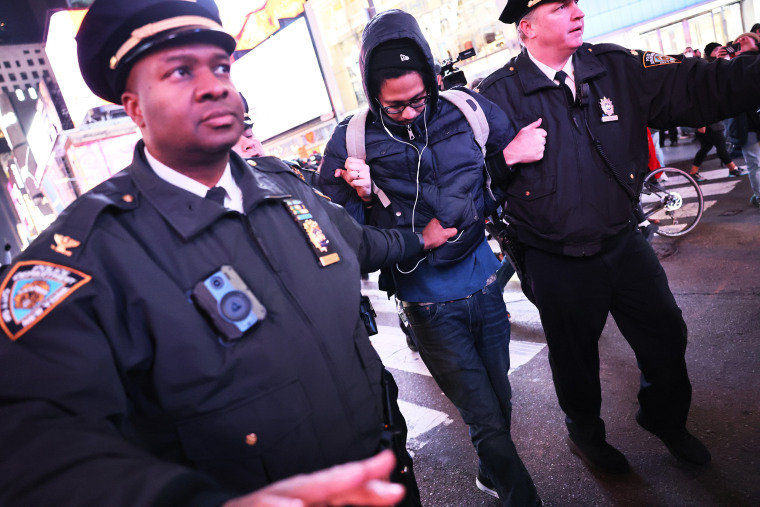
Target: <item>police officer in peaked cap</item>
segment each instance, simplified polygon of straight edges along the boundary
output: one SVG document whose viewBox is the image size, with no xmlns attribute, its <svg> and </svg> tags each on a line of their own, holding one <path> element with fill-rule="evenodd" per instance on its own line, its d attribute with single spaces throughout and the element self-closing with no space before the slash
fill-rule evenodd
<svg viewBox="0 0 760 507">
<path fill-rule="evenodd" d="M 80 66 L 86 83 L 99 96 L 122 105 L 143 133 L 131 165 L 78 199 L 7 268 L 0 284 L 0 446 L 14 465 L 0 474 L 0 505 L 198 505 L 264 505 L 299 500 L 305 505 L 389 505 L 401 501 L 405 488 L 386 481 L 394 465 L 393 453 L 380 452 L 387 440 L 384 412 L 390 412 L 401 435 L 405 429 L 395 401 L 395 386 L 369 341 L 360 313 L 360 274 L 419 255 L 456 234 L 432 220 L 421 235 L 359 226 L 345 211 L 319 195 L 276 158 L 260 157 L 253 167 L 230 151 L 243 130 L 243 106 L 229 76 L 234 40 L 224 32 L 212 2 L 141 0 L 96 0 L 85 17 L 77 37 Z M 410 462 L 405 462 L 406 506 L 419 504 Z M 403 442 L 395 448 L 404 460 Z"/>
<path fill-rule="evenodd" d="M 505 213 L 521 253 L 523 291 L 538 306 L 550 353 L 550 363 L 560 407 L 565 412 L 571 450 L 593 468 L 610 473 L 627 473 L 630 469 L 627 458 L 606 440 L 606 427 L 600 416 L 601 395 L 598 341 L 610 313 L 635 354 L 641 373 L 636 419 L 639 425 L 662 440 L 674 456 L 690 466 L 705 466 L 712 458 L 706 446 L 685 428 L 691 402 L 691 387 L 685 359 L 687 328 L 656 255 L 638 230 L 634 212 L 647 170 L 647 127 L 666 129 L 676 125 L 700 127 L 759 105 L 760 63 L 722 60 L 708 64 L 702 60 L 628 49 L 612 44 L 583 43 L 584 14 L 576 0 L 508 0 L 499 19 L 516 25 L 524 50 L 479 85 L 479 92 L 505 110 L 516 130 L 538 120 L 547 133 L 543 157 L 538 162 L 513 165 L 506 189 Z"/>
</svg>

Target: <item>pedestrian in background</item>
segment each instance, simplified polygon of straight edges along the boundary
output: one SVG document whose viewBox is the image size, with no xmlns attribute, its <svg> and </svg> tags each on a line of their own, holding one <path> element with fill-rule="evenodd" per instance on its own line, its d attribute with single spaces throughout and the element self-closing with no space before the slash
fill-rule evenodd
<svg viewBox="0 0 760 507">
<path fill-rule="evenodd" d="M 729 126 L 728 135 L 731 142 L 741 146 L 741 151 L 746 163 L 751 187 L 753 192 L 750 198 L 750 205 L 760 209 L 760 110 L 750 110 L 732 119 Z M 740 46 L 737 56 L 744 60 L 751 61 L 759 61 L 760 51 L 760 36 L 754 30 L 737 37 L 736 41 Z"/>
</svg>

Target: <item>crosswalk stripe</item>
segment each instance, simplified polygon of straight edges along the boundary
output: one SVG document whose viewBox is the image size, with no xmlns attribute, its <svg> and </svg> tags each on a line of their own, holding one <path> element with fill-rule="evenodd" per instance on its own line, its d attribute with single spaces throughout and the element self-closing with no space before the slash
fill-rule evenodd
<svg viewBox="0 0 760 507">
<path fill-rule="evenodd" d="M 399 327 L 385 326 L 378 326 L 379 333 L 370 338 L 373 345 L 386 368 L 394 369 L 427 376 L 431 375 L 422 361 L 418 353 L 412 351 L 408 348 L 405 335 Z M 546 344 L 511 340 L 509 345 L 510 353 L 510 374 L 526 363 L 545 347 Z"/>
<path fill-rule="evenodd" d="M 424 434 L 441 424 L 448 425 L 454 421 L 445 413 L 404 401 L 399 399 L 398 402 L 399 407 L 406 421 L 408 430 L 408 447 L 415 449 L 419 449 L 428 442 L 419 438 Z"/>
<path fill-rule="evenodd" d="M 390 369 L 430 377 L 431 375 L 418 354 L 410 350 L 406 342 L 406 336 L 399 326 L 395 301 L 387 298 L 386 293 L 377 288 L 377 273 L 372 273 L 369 280 L 362 282 L 362 293 L 370 298 L 377 315 L 378 334 L 370 337 L 372 344 L 386 367 Z M 448 425 L 454 421 L 446 414 L 423 406 L 399 399 L 399 406 L 408 426 L 408 446 L 410 450 L 420 449 L 428 442 L 424 435 L 441 424 Z M 546 344 L 511 340 L 509 345 L 510 355 L 510 374 L 526 363 L 544 348 Z M 517 309 L 521 314 L 522 305 L 511 302 L 509 307 Z M 537 320 L 532 316 L 525 314 L 527 320 Z M 528 312 L 537 313 L 532 304 Z M 403 390 L 400 395 L 404 395 Z"/>
</svg>

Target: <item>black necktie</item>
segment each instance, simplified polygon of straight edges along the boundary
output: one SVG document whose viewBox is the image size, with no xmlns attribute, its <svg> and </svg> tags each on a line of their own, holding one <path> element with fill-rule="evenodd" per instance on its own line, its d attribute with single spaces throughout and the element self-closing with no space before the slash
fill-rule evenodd
<svg viewBox="0 0 760 507">
<path fill-rule="evenodd" d="M 215 202 L 220 205 L 224 207 L 224 201 L 226 194 L 226 190 L 222 187 L 215 186 L 217 187 L 210 188 L 206 194 L 205 198 Z"/>
<path fill-rule="evenodd" d="M 568 85 L 564 82 L 568 75 L 563 71 L 558 71 L 555 75 L 555 79 L 559 81 L 559 85 L 563 88 L 566 98 L 568 105 L 571 106 L 574 104 L 575 100 L 572 92 Z"/>
</svg>

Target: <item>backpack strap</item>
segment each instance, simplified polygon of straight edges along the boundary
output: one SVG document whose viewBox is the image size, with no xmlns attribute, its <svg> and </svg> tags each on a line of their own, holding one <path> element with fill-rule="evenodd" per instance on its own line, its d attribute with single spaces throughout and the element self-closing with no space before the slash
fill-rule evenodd
<svg viewBox="0 0 760 507">
<path fill-rule="evenodd" d="M 369 108 L 364 108 L 354 115 L 349 121 L 346 131 L 346 148 L 348 157 L 357 158 L 362 160 L 366 160 L 365 134 L 366 122 L 367 116 L 369 112 Z M 390 200 L 384 192 L 371 181 L 372 192 L 377 196 L 384 208 L 386 208 L 391 204 Z"/>
<path fill-rule="evenodd" d="M 473 132 L 474 138 L 481 150 L 485 159 L 487 151 L 486 145 L 490 131 L 490 128 L 484 112 L 476 100 L 465 91 L 454 89 L 450 89 L 445 91 L 440 92 L 440 96 L 454 105 L 462 112 L 469 124 Z M 485 172 L 486 182 L 486 188 L 491 198 L 496 202 L 496 199 L 491 188 L 492 184 L 490 173 L 486 170 Z"/>
<path fill-rule="evenodd" d="M 465 91 L 453 89 L 440 92 L 440 96 L 457 107 L 465 117 L 469 124 L 473 132 L 475 140 L 481 149 L 485 159 L 486 153 L 486 144 L 490 131 L 488 122 L 484 112 L 475 99 Z"/>
<path fill-rule="evenodd" d="M 364 108 L 351 117 L 347 126 L 346 135 L 346 148 L 348 157 L 366 160 L 365 135 L 365 129 L 367 116 L 369 112 L 369 108 Z"/>
</svg>

